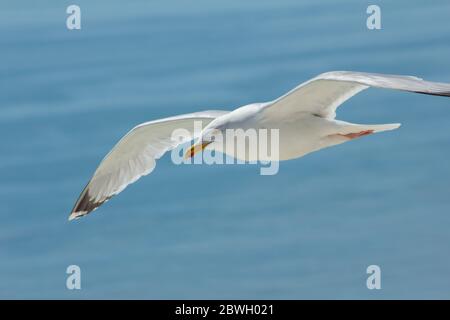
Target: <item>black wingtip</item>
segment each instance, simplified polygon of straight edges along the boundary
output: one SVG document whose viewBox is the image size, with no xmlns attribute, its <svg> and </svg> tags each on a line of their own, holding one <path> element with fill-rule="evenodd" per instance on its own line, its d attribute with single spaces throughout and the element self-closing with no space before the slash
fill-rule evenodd
<svg viewBox="0 0 450 320">
<path fill-rule="evenodd" d="M 441 96 L 450 97 L 450 92 L 433 92 L 417 91 L 413 91 L 416 93 L 428 95 Z"/>
<path fill-rule="evenodd" d="M 112 197 L 108 197 L 99 201 L 94 200 L 89 193 L 89 183 L 83 191 L 80 196 L 71 212 L 71 213 L 68 219 L 69 221 L 80 218 L 88 214 L 96 209 Z"/>
</svg>

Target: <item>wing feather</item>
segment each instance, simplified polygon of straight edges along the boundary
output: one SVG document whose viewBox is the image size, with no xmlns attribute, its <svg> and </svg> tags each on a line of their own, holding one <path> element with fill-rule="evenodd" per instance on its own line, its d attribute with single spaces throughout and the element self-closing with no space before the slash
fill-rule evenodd
<svg viewBox="0 0 450 320">
<path fill-rule="evenodd" d="M 166 152 L 176 147 L 184 141 L 174 141 L 171 137 L 173 130 L 182 128 L 188 130 L 192 136 L 194 133 L 194 121 L 202 121 L 203 127 L 216 118 L 227 113 L 226 111 L 217 111 L 213 110 L 182 115 L 148 122 L 138 125 L 125 135 L 103 159 L 93 175 L 91 179 L 82 192 L 73 209 L 69 217 L 70 220 L 83 216 L 94 210 L 141 177 L 152 172 L 156 164 L 156 160 L 160 158 Z"/>
<path fill-rule="evenodd" d="M 390 89 L 406 91 L 431 95 L 446 96 L 450 96 L 450 84 L 446 83 L 430 82 L 416 77 L 345 71 L 335 71 L 322 74 L 300 85 L 279 98 L 266 104 L 264 110 L 266 116 L 282 118 L 292 118 L 293 115 L 300 115 L 304 113 L 314 114 L 326 118 L 335 118 L 335 112 L 338 106 L 358 93 L 370 87 Z"/>
</svg>

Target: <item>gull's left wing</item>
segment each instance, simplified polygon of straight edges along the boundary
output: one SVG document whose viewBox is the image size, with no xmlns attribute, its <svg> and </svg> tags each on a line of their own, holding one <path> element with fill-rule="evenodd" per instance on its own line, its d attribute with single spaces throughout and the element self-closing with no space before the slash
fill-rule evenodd
<svg viewBox="0 0 450 320">
<path fill-rule="evenodd" d="M 335 71 L 322 74 L 300 85 L 289 92 L 273 101 L 266 103 L 263 109 L 263 113 L 267 116 L 282 119 L 291 119 L 296 116 L 300 116 L 305 113 L 312 114 L 326 118 L 334 119 L 336 108 L 356 94 L 370 87 L 400 90 L 432 95 L 445 96 L 450 97 L 450 84 L 425 81 L 419 78 L 411 76 L 388 75 L 382 74 L 343 71 Z"/>
</svg>

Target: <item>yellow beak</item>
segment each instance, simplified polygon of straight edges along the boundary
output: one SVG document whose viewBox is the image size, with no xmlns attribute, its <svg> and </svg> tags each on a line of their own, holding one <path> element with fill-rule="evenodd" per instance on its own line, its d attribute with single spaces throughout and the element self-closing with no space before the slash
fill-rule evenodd
<svg viewBox="0 0 450 320">
<path fill-rule="evenodd" d="M 186 153 L 185 155 L 185 159 L 191 158 L 197 153 L 204 150 L 212 141 L 202 141 L 201 143 L 193 145 Z"/>
</svg>

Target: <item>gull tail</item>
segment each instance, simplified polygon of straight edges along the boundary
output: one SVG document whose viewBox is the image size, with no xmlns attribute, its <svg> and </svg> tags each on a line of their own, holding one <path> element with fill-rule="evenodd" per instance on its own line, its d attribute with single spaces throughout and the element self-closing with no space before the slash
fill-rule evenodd
<svg viewBox="0 0 450 320">
<path fill-rule="evenodd" d="M 373 131 L 373 133 L 381 132 L 386 131 L 394 130 L 400 127 L 402 125 L 399 123 L 393 123 L 391 124 L 387 124 L 367 125 L 354 125 L 354 127 L 353 128 L 349 128 L 351 129 L 355 128 L 355 129 L 363 131 Z"/>
<path fill-rule="evenodd" d="M 369 125 L 363 124 L 355 124 L 336 120 L 334 123 L 333 133 L 328 135 L 329 141 L 332 145 L 341 143 L 350 140 L 371 134 L 380 132 L 393 130 L 398 128 L 402 125 L 400 123 L 386 124 Z"/>
</svg>

